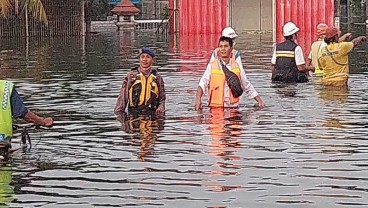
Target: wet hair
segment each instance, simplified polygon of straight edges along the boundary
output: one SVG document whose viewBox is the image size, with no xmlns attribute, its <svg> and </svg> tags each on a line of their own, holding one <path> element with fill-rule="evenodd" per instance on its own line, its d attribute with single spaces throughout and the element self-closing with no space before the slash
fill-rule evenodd
<svg viewBox="0 0 368 208">
<path fill-rule="evenodd" d="M 293 36 L 291 35 L 289 36 L 285 36 L 285 39 L 288 40 L 292 40 Z"/>
<path fill-rule="evenodd" d="M 331 43 L 336 42 L 336 36 L 329 38 L 325 38 L 324 41 L 327 45 Z"/>
<path fill-rule="evenodd" d="M 295 35 L 296 39 L 298 37 L 298 33 L 295 33 L 289 36 L 285 36 L 285 39 L 288 40 L 292 40 L 294 35 Z"/>
<path fill-rule="evenodd" d="M 225 41 L 229 43 L 230 47 L 233 47 L 233 42 L 234 44 L 233 39 L 230 38 L 225 36 L 221 36 L 218 43 L 219 46 L 220 42 Z"/>
</svg>

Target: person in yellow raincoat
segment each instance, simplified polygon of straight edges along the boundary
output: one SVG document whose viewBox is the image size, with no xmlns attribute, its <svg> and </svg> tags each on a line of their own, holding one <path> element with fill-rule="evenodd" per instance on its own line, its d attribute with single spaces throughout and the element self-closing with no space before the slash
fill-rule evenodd
<svg viewBox="0 0 368 208">
<path fill-rule="evenodd" d="M 339 37 L 340 31 L 335 28 L 328 28 L 326 31 L 325 41 L 328 45 L 322 49 L 321 54 L 318 60 L 320 68 L 324 71 L 322 79 L 322 84 L 326 86 L 347 86 L 348 82 L 349 74 L 349 60 L 348 56 L 356 46 L 363 42 L 367 41 L 367 36 L 360 36 L 354 39 L 350 42 L 339 42 Z"/>
<path fill-rule="evenodd" d="M 307 66 L 312 66 L 316 69 L 315 70 L 313 74 L 317 75 L 321 75 L 323 74 L 323 70 L 319 67 L 318 61 L 318 57 L 319 57 L 323 48 L 327 46 L 326 42 L 324 40 L 328 26 L 327 24 L 321 23 L 317 25 L 317 30 L 318 40 L 314 41 L 311 46 L 310 52 L 307 60 L 306 63 Z M 339 42 L 342 42 L 347 40 L 351 38 L 352 33 L 347 33 L 345 34 L 339 38 Z"/>
</svg>

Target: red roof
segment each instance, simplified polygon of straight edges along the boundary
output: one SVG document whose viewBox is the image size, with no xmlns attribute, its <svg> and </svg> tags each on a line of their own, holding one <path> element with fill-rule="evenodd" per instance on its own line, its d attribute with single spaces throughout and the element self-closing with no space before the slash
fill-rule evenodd
<svg viewBox="0 0 368 208">
<path fill-rule="evenodd" d="M 135 7 L 133 3 L 132 4 L 130 0 L 122 0 L 118 5 L 114 7 L 111 11 L 112 12 L 116 14 L 123 15 L 135 15 L 139 13 L 140 11 L 139 9 Z"/>
</svg>

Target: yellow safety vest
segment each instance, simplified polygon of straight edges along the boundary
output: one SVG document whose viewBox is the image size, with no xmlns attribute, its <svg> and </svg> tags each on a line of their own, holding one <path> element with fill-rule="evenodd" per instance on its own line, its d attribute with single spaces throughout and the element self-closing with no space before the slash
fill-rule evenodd
<svg viewBox="0 0 368 208">
<path fill-rule="evenodd" d="M 10 137 L 12 136 L 12 116 L 10 99 L 13 88 L 14 85 L 11 82 L 3 80 L 0 80 L 0 141 Z"/>
<path fill-rule="evenodd" d="M 155 101 L 158 102 L 159 91 L 158 86 L 155 75 L 151 74 L 146 78 L 142 73 L 139 73 L 136 79 L 129 89 L 129 105 L 131 108 L 138 107 L 146 106 L 147 107 L 152 107 L 156 108 L 158 106 L 149 106 L 151 105 L 153 100 L 157 100 Z"/>
<path fill-rule="evenodd" d="M 12 197 L 11 197 L 14 193 L 14 188 L 12 184 L 11 186 L 12 178 L 12 167 L 10 166 L 2 166 L 4 167 L 0 167 L 0 204 L 4 205 L 11 202 L 12 201 Z"/>
</svg>

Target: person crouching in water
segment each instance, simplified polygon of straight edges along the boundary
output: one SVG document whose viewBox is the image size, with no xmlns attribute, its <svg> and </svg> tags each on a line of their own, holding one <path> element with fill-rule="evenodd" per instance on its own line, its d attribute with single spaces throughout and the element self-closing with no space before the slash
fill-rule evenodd
<svg viewBox="0 0 368 208">
<path fill-rule="evenodd" d="M 271 62 L 272 76 L 272 81 L 276 82 L 295 83 L 299 83 L 308 82 L 308 71 L 314 71 L 314 67 L 305 65 L 304 54 L 302 48 L 296 44 L 297 36 L 299 29 L 293 22 L 289 22 L 284 25 L 283 30 L 283 36 L 285 37 L 285 41 L 281 43 L 276 44 L 273 54 Z"/>
<path fill-rule="evenodd" d="M 335 28 L 328 28 L 326 31 L 325 41 L 328 45 L 321 50 L 321 55 L 318 59 L 319 65 L 324 71 L 322 79 L 322 84 L 325 86 L 347 86 L 349 75 L 349 63 L 348 56 L 352 51 L 352 49 L 362 42 L 367 41 L 367 37 L 363 36 L 358 37 L 354 39 L 350 42 L 339 42 L 339 35 L 340 31 Z"/>
<path fill-rule="evenodd" d="M 199 111 L 202 107 L 202 98 L 203 94 L 207 94 L 209 98 L 208 101 L 210 107 L 238 107 L 239 105 L 240 97 L 235 97 L 232 92 L 227 81 L 223 67 L 225 67 L 236 75 L 240 81 L 240 86 L 242 91 L 243 89 L 249 99 L 254 99 L 258 102 L 258 106 L 262 109 L 265 105 L 261 98 L 256 91 L 253 86 L 246 77 L 244 70 L 240 70 L 240 68 L 234 59 L 230 55 L 233 49 L 233 41 L 231 38 L 222 36 L 219 40 L 218 47 L 219 49 L 218 58 L 212 62 L 208 64 L 206 69 L 201 79 L 200 80 L 196 95 L 195 106 L 195 110 Z"/>
<path fill-rule="evenodd" d="M 131 70 L 123 81 L 119 96 L 118 97 L 114 111 L 116 115 L 124 113 L 127 107 L 130 114 L 134 114 L 149 115 L 153 113 L 160 114 L 164 113 L 165 109 L 165 105 L 166 97 L 163 78 L 160 75 L 155 69 L 152 69 L 153 59 L 155 57 L 155 53 L 149 48 L 143 47 L 145 48 L 140 49 L 139 58 L 139 67 Z"/>
</svg>

